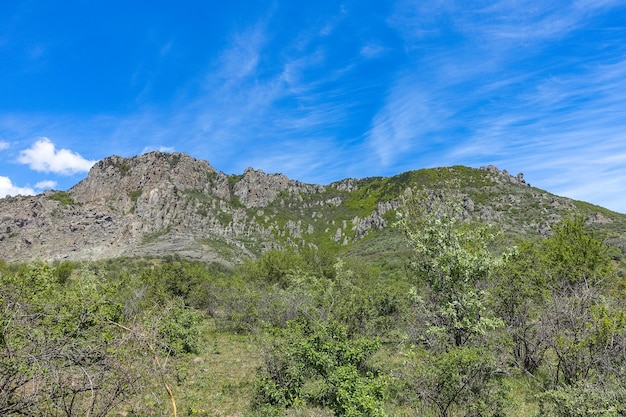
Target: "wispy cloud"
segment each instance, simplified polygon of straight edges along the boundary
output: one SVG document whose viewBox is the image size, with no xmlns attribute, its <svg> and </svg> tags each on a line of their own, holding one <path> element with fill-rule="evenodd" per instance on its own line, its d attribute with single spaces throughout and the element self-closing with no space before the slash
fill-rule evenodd
<svg viewBox="0 0 626 417">
<path fill-rule="evenodd" d="M 363 45 L 360 50 L 360 54 L 364 57 L 369 59 L 377 57 L 383 54 L 387 51 L 387 48 L 382 45 L 375 43 L 368 43 Z"/>
<path fill-rule="evenodd" d="M 21 151 L 17 161 L 18 163 L 28 165 L 32 170 L 43 172 L 50 172 L 65 175 L 69 175 L 81 172 L 87 172 L 96 161 L 87 160 L 80 155 L 67 149 L 57 149 L 50 139 L 44 137 L 40 139 L 29 148 Z"/>
<path fill-rule="evenodd" d="M 230 45 L 225 49 L 221 53 L 217 63 L 218 67 L 216 72 L 210 74 L 209 82 L 212 89 L 214 81 L 224 82 L 223 88 L 227 88 L 243 79 L 255 75 L 258 67 L 262 49 L 266 41 L 265 28 L 265 23 L 259 22 L 254 26 L 234 35 Z"/>
<path fill-rule="evenodd" d="M 264 32 L 272 23 L 257 24 L 233 37 L 234 41 L 220 54 L 220 58 L 207 75 L 207 87 L 204 93 L 180 111 L 176 124 L 185 125 L 190 142 L 214 158 L 228 155 L 230 160 L 235 154 L 240 158 L 257 154 L 269 155 L 280 150 L 287 151 L 281 144 L 294 143 L 299 151 L 306 150 L 314 156 L 317 147 L 313 145 L 320 137 L 328 137 L 330 131 L 346 122 L 356 94 L 352 94 L 354 88 L 361 88 L 357 81 L 345 80 L 351 70 L 352 60 L 348 57 L 337 62 L 330 59 L 328 52 L 334 41 L 332 32 L 341 19 L 336 18 L 329 23 L 319 23 L 315 28 L 305 27 L 291 38 L 271 39 Z M 289 169 L 283 163 L 272 168 L 281 171 Z M 322 154 L 313 157 L 323 158 Z"/>
<path fill-rule="evenodd" d="M 623 185 L 626 180 L 626 120 L 623 116 L 626 109 L 626 101 L 621 92 L 626 90 L 626 60 L 611 65 L 599 64 L 589 67 L 587 71 L 574 77 L 569 75 L 553 76 L 538 84 L 534 90 L 529 90 L 512 99 L 514 103 L 503 115 L 498 107 L 491 109 L 474 127 L 474 134 L 452 152 L 473 154 L 476 162 L 496 161 L 500 164 L 532 174 L 526 177 L 535 185 L 574 198 L 601 201 L 616 208 L 623 207 Z M 487 155 L 467 150 L 475 145 L 489 150 Z"/>
<path fill-rule="evenodd" d="M 393 163 L 401 156 L 410 150 L 425 150 L 435 133 L 445 125 L 446 116 L 442 109 L 438 109 L 436 101 L 426 92 L 417 87 L 410 82 L 400 82 L 390 93 L 382 110 L 374 118 L 367 139 L 379 159 L 379 163 L 383 166 L 388 166 Z"/>
<path fill-rule="evenodd" d="M 626 68 L 623 23 L 600 14 L 625 5 L 619 0 L 584 0 L 541 3 L 530 0 L 500 0 L 485 2 L 395 0 L 365 14 L 360 8 L 326 3 L 295 14 L 291 4 L 276 2 L 273 8 L 223 25 L 237 30 L 219 34 L 222 44 L 209 42 L 180 79 L 170 78 L 185 55 L 181 38 L 164 34 L 150 50 L 139 56 L 132 112 L 80 114 L 56 113 L 0 114 L 0 147 L 8 158 L 40 171 L 54 173 L 85 173 L 93 159 L 114 154 L 129 156 L 156 149 L 182 151 L 210 161 L 217 169 L 241 173 L 248 165 L 314 183 L 350 176 L 389 175 L 409 169 L 455 164 L 478 166 L 493 163 L 512 172 L 523 171 L 532 184 L 577 198 L 613 201 L 619 197 L 619 179 L 624 179 L 625 108 Z M 47 138 L 31 146 L 33 137 L 63 138 L 66 149 L 59 149 Z M 17 169 L 9 174 L 15 182 L 34 184 L 17 176 Z M 204 45 L 186 45 L 188 52 Z M 285 16 L 302 20 L 284 22 Z"/>
<path fill-rule="evenodd" d="M 442 165 L 459 163 L 473 165 L 496 163 L 502 168 L 526 172 L 528 180 L 541 187 L 573 197 L 615 203 L 614 207 L 624 207 L 624 200 L 618 203 L 626 176 L 623 145 L 626 141 L 626 100 L 622 93 L 626 88 L 626 63 L 623 59 L 623 37 L 615 32 L 603 39 L 602 47 L 580 46 L 563 58 L 557 53 L 542 56 L 542 51 L 558 45 L 576 32 L 584 31 L 595 14 L 620 3 L 586 1 L 539 4 L 535 2 L 503 0 L 485 6 L 471 7 L 452 1 L 440 1 L 438 8 L 412 1 L 402 1 L 388 22 L 404 40 L 407 59 L 415 66 L 417 75 L 409 79 L 400 77 L 389 87 L 384 106 L 374 118 L 368 139 L 383 162 L 412 158 L 424 160 L 430 158 Z M 431 39 L 449 35 L 453 32 L 456 42 L 448 42 L 444 48 L 432 48 Z M 443 150 L 428 152 L 427 146 L 440 140 L 444 142 Z M 453 21 L 452 25 L 437 24 L 446 19 Z M 429 81 L 420 83 L 420 76 Z"/>
</svg>

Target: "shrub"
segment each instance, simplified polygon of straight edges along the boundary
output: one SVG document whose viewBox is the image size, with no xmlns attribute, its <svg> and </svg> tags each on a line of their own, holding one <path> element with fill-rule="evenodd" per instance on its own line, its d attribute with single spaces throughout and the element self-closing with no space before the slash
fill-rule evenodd
<svg viewBox="0 0 626 417">
<path fill-rule="evenodd" d="M 345 326 L 336 322 L 315 322 L 304 317 L 291 321 L 286 329 L 278 330 L 267 347 L 264 365 L 259 371 L 255 401 L 257 407 L 269 406 L 290 407 L 305 404 L 330 408 L 337 416 L 355 417 L 364 415 L 378 417 L 384 416 L 383 404 L 388 378 L 367 368 L 366 361 L 379 347 L 378 341 L 364 338 L 350 340 Z"/>
</svg>

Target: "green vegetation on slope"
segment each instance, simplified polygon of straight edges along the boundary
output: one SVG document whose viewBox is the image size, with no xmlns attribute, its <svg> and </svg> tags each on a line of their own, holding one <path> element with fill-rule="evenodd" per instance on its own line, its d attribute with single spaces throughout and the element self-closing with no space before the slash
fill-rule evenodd
<svg viewBox="0 0 626 417">
<path fill-rule="evenodd" d="M 348 248 L 336 246 L 269 251 L 232 269 L 170 257 L 159 259 L 124 259 L 79 263 L 68 262 L 0 265 L 0 387 L 0 415 L 95 416 L 174 416 L 174 405 L 178 416 L 528 416 L 617 416 L 626 414 L 626 287 L 622 256 L 614 256 L 597 230 L 581 217 L 567 217 L 556 224 L 548 238 L 520 240 L 511 248 L 497 247 L 498 230 L 466 217 L 464 193 L 420 191 L 405 200 L 396 232 L 381 233 L 382 239 L 364 239 Z M 368 192 L 382 194 L 405 183 L 370 179 Z M 284 206 L 275 206 L 278 216 Z"/>
</svg>

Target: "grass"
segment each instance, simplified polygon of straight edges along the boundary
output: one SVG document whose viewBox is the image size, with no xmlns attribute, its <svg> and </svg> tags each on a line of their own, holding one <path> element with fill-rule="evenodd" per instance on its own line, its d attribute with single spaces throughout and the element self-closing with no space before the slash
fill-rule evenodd
<svg viewBox="0 0 626 417">
<path fill-rule="evenodd" d="M 253 394 L 256 369 L 261 365 L 262 355 L 258 345 L 252 336 L 223 333 L 216 330 L 214 323 L 210 320 L 202 333 L 203 341 L 203 350 L 199 355 L 186 357 L 182 360 L 176 373 L 176 377 L 180 384 L 174 388 L 180 416 L 197 416 L 232 417 L 245 416 L 249 411 L 249 400 Z"/>
<path fill-rule="evenodd" d="M 509 396 L 506 409 L 507 415 L 519 417 L 534 417 L 538 415 L 539 407 L 536 398 L 536 394 L 540 391 L 532 380 L 522 375 L 516 375 L 504 380 L 509 389 Z"/>
<path fill-rule="evenodd" d="M 145 235 L 143 236 L 141 244 L 144 245 L 150 244 L 155 242 L 161 237 L 167 234 L 171 231 L 171 229 L 168 225 L 168 227 L 152 233 L 152 234 Z"/>
<path fill-rule="evenodd" d="M 202 332 L 202 352 L 195 356 L 189 355 L 174 360 L 170 367 L 177 370 L 169 378 L 177 383 L 171 384 L 176 401 L 179 417 L 261 417 L 250 408 L 250 402 L 254 394 L 254 381 L 258 367 L 262 365 L 263 353 L 257 338 L 253 335 L 224 333 L 216 330 L 213 320 L 208 320 Z M 506 379 L 509 390 L 509 396 L 505 412 L 507 416 L 524 417 L 537 416 L 538 406 L 535 395 L 539 391 L 532 380 L 520 374 Z M 372 365 L 389 371 L 393 368 L 402 367 L 404 357 L 403 350 L 392 344 L 382 349 L 372 359 Z M 286 411 L 282 415 L 286 417 L 299 417 L 307 416 L 328 417 L 332 415 L 328 411 L 306 407 L 297 407 Z M 390 400 L 387 406 L 388 416 L 414 416 L 416 411 Z M 168 404 L 163 393 L 162 407 L 165 415 L 168 415 Z"/>
</svg>

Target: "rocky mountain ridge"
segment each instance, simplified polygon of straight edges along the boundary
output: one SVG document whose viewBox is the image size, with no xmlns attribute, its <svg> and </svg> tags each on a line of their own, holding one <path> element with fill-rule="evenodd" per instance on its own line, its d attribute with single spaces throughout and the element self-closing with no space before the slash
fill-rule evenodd
<svg viewBox="0 0 626 417">
<path fill-rule="evenodd" d="M 415 186 L 435 187 L 447 178 L 457 177 L 465 195 L 465 209 L 473 216 L 486 221 L 499 223 L 513 235 L 539 235 L 548 233 L 551 225 L 564 215 L 576 211 L 588 217 L 590 224 L 610 229 L 613 241 L 622 251 L 626 227 L 625 216 L 598 207 L 556 196 L 530 186 L 521 174 L 515 176 L 491 166 L 478 169 L 455 167 L 413 171 L 387 178 L 347 179 L 327 185 L 306 184 L 279 174 L 269 174 L 248 167 L 242 175 L 228 175 L 218 171 L 207 162 L 181 153 L 153 152 L 131 158 L 112 156 L 95 163 L 86 178 L 67 191 L 49 191 L 37 196 L 0 199 L 0 259 L 11 262 L 31 260 L 98 259 L 122 256 L 156 256 L 175 255 L 198 260 L 234 263 L 247 256 L 253 256 L 264 250 L 289 246 L 353 248 L 362 242 L 379 239 L 389 230 L 403 193 Z"/>
</svg>

